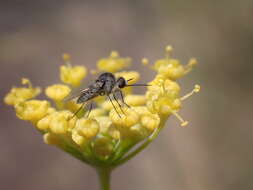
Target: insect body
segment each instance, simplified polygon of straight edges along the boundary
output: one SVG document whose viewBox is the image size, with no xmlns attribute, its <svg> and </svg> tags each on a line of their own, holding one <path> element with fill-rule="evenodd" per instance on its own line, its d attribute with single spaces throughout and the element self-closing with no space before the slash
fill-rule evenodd
<svg viewBox="0 0 253 190">
<path fill-rule="evenodd" d="M 68 100 L 78 97 L 77 100 L 77 104 L 81 104 L 82 102 L 82 106 L 78 109 L 74 115 L 75 115 L 83 108 L 86 103 L 90 101 L 94 98 L 98 96 L 107 96 L 110 101 L 112 104 L 119 117 L 121 117 L 114 104 L 112 100 L 112 98 L 116 101 L 122 112 L 124 113 L 121 107 L 121 105 L 118 101 L 116 97 L 117 94 L 119 94 L 122 102 L 125 106 L 131 107 L 125 103 L 123 95 L 121 89 L 122 88 L 129 86 L 148 86 L 145 84 L 138 84 L 128 85 L 127 82 L 131 80 L 133 79 L 130 79 L 127 80 L 122 77 L 120 77 L 116 79 L 114 75 L 111 73 L 107 72 L 102 74 L 101 74 L 94 82 L 85 89 L 81 91 L 78 95 L 67 99 Z M 92 108 L 92 104 L 91 102 L 90 107 L 88 114 L 88 116 Z"/>
</svg>

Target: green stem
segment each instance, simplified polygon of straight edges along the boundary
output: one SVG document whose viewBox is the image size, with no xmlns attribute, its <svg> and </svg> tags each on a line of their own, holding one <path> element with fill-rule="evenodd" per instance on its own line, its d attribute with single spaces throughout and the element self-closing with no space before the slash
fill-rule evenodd
<svg viewBox="0 0 253 190">
<path fill-rule="evenodd" d="M 101 167 L 102 168 L 97 168 L 97 171 L 99 178 L 101 189 L 102 190 L 110 190 L 110 175 L 112 170 L 111 168 Z"/>
<path fill-rule="evenodd" d="M 116 162 L 116 163 L 115 167 L 120 165 L 126 162 L 132 158 L 137 154 L 147 147 L 158 135 L 161 129 L 162 128 L 158 128 L 147 140 L 136 149 L 120 160 Z"/>
</svg>

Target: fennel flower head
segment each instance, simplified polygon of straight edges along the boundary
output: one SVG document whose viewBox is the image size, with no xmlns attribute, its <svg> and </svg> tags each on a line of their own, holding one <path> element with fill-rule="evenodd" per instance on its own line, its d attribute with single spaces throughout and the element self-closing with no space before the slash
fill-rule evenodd
<svg viewBox="0 0 253 190">
<path fill-rule="evenodd" d="M 97 69 L 88 71 L 87 67 L 79 65 L 77 66 L 72 65 L 70 55 L 66 54 L 63 55 L 64 64 L 59 69 L 59 76 L 61 81 L 57 84 L 53 84 L 45 88 L 44 92 L 48 98 L 47 100 L 35 99 L 42 91 L 40 87 L 34 87 L 29 79 L 23 78 L 22 81 L 23 87 L 13 87 L 4 99 L 5 103 L 14 107 L 17 117 L 22 120 L 30 121 L 35 128 L 43 135 L 44 143 L 56 146 L 80 160 L 96 168 L 103 167 L 114 168 L 130 159 L 147 146 L 158 134 L 163 127 L 170 116 L 174 116 L 178 118 L 181 126 L 185 126 L 189 123 L 183 119 L 178 113 L 182 106 L 182 101 L 194 93 L 199 91 L 200 87 L 197 84 L 190 93 L 183 96 L 180 95 L 180 87 L 177 80 L 187 74 L 198 62 L 193 58 L 189 60 L 188 64 L 183 65 L 180 61 L 171 57 L 172 46 L 165 47 L 166 56 L 150 64 L 148 59 L 143 58 L 142 62 L 143 66 L 156 72 L 156 76 L 148 81 L 144 81 L 147 85 L 145 94 L 134 94 L 131 85 L 122 89 L 124 99 L 116 98 L 111 102 L 104 96 L 99 96 L 91 100 L 96 105 L 91 111 L 87 108 L 79 109 L 82 104 L 77 104 L 76 99 L 72 99 L 69 101 L 63 101 L 79 88 L 82 82 L 89 73 L 93 74 L 100 74 L 103 72 L 111 72 L 116 78 L 121 77 L 127 80 L 130 79 L 128 84 L 134 84 L 141 80 L 141 74 L 136 71 L 129 70 L 131 63 L 131 59 L 120 57 L 117 51 L 113 51 L 109 57 L 101 59 L 97 62 Z"/>
</svg>

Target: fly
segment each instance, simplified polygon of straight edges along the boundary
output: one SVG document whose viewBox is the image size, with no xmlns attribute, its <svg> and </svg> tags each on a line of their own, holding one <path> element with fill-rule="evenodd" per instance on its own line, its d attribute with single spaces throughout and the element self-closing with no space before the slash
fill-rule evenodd
<svg viewBox="0 0 253 190">
<path fill-rule="evenodd" d="M 82 104 L 78 110 L 74 113 L 73 117 L 84 107 L 86 103 L 87 103 L 93 99 L 98 96 L 106 96 L 110 101 L 112 105 L 119 117 L 121 117 L 112 100 L 114 99 L 117 103 L 122 113 L 124 113 L 122 106 L 118 101 L 116 97 L 118 93 L 122 102 L 122 103 L 128 107 L 131 107 L 124 101 L 124 97 L 122 92 L 121 89 L 125 87 L 134 86 L 149 86 L 146 84 L 133 84 L 131 85 L 127 83 L 132 80 L 134 79 L 130 79 L 126 80 L 126 79 L 122 77 L 116 78 L 112 73 L 106 72 L 107 73 L 102 73 L 96 80 L 85 89 L 80 92 L 79 94 L 66 99 L 64 100 L 66 101 L 73 100 L 71 99 L 77 98 L 76 103 L 78 104 Z M 92 109 L 92 103 L 90 103 L 90 105 L 87 116 L 88 117 L 90 112 Z"/>
</svg>

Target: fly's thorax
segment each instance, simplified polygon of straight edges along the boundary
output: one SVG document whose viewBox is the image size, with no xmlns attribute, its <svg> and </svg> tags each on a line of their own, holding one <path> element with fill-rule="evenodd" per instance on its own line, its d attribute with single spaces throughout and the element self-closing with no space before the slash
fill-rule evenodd
<svg viewBox="0 0 253 190">
<path fill-rule="evenodd" d="M 101 90 L 101 91 L 105 91 L 103 92 L 108 95 L 109 94 L 111 93 L 114 86 L 115 86 L 116 80 L 113 74 L 111 73 L 104 73 L 100 75 L 98 79 L 98 81 L 103 82 L 104 84 L 102 89 Z"/>
</svg>

